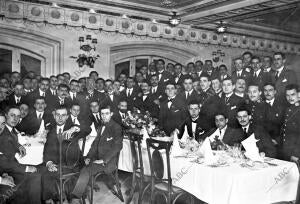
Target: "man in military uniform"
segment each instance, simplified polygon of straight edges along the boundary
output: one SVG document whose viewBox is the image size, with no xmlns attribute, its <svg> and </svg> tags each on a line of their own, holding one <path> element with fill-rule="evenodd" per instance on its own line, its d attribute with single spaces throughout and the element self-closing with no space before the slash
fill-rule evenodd
<svg viewBox="0 0 300 204">
<path fill-rule="evenodd" d="M 295 162 L 299 162 L 300 154 L 300 149 L 299 147 L 300 143 L 300 139 L 299 135 L 300 131 L 300 112 L 299 99 L 297 93 L 299 89 L 298 85 L 294 84 L 291 84 L 286 86 L 286 98 L 290 106 L 287 109 L 284 118 L 284 122 L 281 129 L 281 148 L 280 155 L 281 159 L 288 160 Z"/>
</svg>

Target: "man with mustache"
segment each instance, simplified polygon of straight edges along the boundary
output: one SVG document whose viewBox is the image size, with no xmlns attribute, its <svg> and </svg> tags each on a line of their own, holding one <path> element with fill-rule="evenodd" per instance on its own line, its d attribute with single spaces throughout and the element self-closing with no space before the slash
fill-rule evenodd
<svg viewBox="0 0 300 204">
<path fill-rule="evenodd" d="M 58 87 L 57 91 L 57 95 L 55 96 L 50 100 L 46 100 L 47 104 L 47 110 L 52 113 L 55 109 L 56 107 L 61 106 L 65 106 L 69 109 L 71 106 L 72 102 L 69 96 L 69 93 L 70 89 L 67 85 L 63 84 L 59 84 Z"/>
</svg>

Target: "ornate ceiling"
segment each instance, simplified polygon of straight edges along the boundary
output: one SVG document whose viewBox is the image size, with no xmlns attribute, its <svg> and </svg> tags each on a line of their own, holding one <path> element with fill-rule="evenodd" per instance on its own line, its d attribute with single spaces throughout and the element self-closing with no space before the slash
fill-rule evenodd
<svg viewBox="0 0 300 204">
<path fill-rule="evenodd" d="M 182 18 L 181 26 L 185 25 L 190 28 L 196 28 L 214 30 L 219 22 L 222 21 L 226 23 L 228 28 L 229 33 L 255 36 L 259 36 L 263 33 L 267 33 L 278 39 L 282 36 L 287 36 L 300 41 L 300 25 L 298 19 L 300 19 L 300 12 L 298 8 L 300 7 L 300 0 L 63 0 L 23 0 L 27 1 L 44 3 L 56 3 L 62 6 L 81 9 L 93 9 L 100 13 L 106 12 L 118 15 L 125 14 L 133 18 L 141 18 L 145 20 L 150 20 L 154 19 L 159 22 L 166 23 L 174 10 Z"/>
</svg>

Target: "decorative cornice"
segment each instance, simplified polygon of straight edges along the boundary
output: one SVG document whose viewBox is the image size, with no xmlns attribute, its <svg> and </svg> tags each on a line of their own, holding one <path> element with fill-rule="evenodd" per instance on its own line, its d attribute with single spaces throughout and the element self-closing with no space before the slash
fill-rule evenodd
<svg viewBox="0 0 300 204">
<path fill-rule="evenodd" d="M 69 26 L 86 29 L 120 33 L 155 38 L 161 38 L 179 41 L 187 41 L 197 43 L 218 45 L 235 47 L 239 48 L 272 52 L 276 52 L 277 51 L 294 54 L 300 54 L 300 44 L 295 44 L 259 38 L 241 36 L 233 34 L 219 35 L 211 31 L 182 27 L 176 27 L 172 28 L 165 24 L 155 23 L 140 20 L 123 18 L 117 16 L 113 16 L 101 14 L 93 14 L 88 12 L 71 9 L 31 3 L 12 0 L 1 0 L 0 5 L 0 16 L 4 18 L 20 21 L 20 20 L 33 22 L 34 23 L 39 23 Z"/>
</svg>

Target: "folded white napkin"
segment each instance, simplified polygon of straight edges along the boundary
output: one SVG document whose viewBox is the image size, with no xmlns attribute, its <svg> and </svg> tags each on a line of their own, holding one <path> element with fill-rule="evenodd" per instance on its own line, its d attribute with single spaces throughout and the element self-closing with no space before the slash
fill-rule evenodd
<svg viewBox="0 0 300 204">
<path fill-rule="evenodd" d="M 178 130 L 176 130 L 172 133 L 173 141 L 171 152 L 171 157 L 175 157 L 184 155 L 186 152 L 185 150 L 180 148 L 178 136 Z"/>
<path fill-rule="evenodd" d="M 242 140 L 242 144 L 246 151 L 245 154 L 246 157 L 253 161 L 263 161 L 263 158 L 260 156 L 258 146 L 257 148 L 256 142 L 260 140 L 256 140 L 254 133 L 251 135 L 243 141 Z"/>
<path fill-rule="evenodd" d="M 146 140 L 149 138 L 150 138 L 147 131 L 145 127 L 143 127 L 142 130 L 143 138 L 141 143 L 141 147 L 143 148 L 147 148 Z"/>
<path fill-rule="evenodd" d="M 211 148 L 210 139 L 208 138 L 206 138 L 203 143 L 201 147 L 202 153 L 204 157 L 204 163 L 207 164 L 211 164 L 215 162 L 216 160 L 215 155 L 214 157 L 213 152 Z"/>
<path fill-rule="evenodd" d="M 90 136 L 92 136 L 96 137 L 97 136 L 97 132 L 95 127 L 94 122 L 93 122 L 90 127 L 91 127 L 91 131 Z"/>
</svg>

